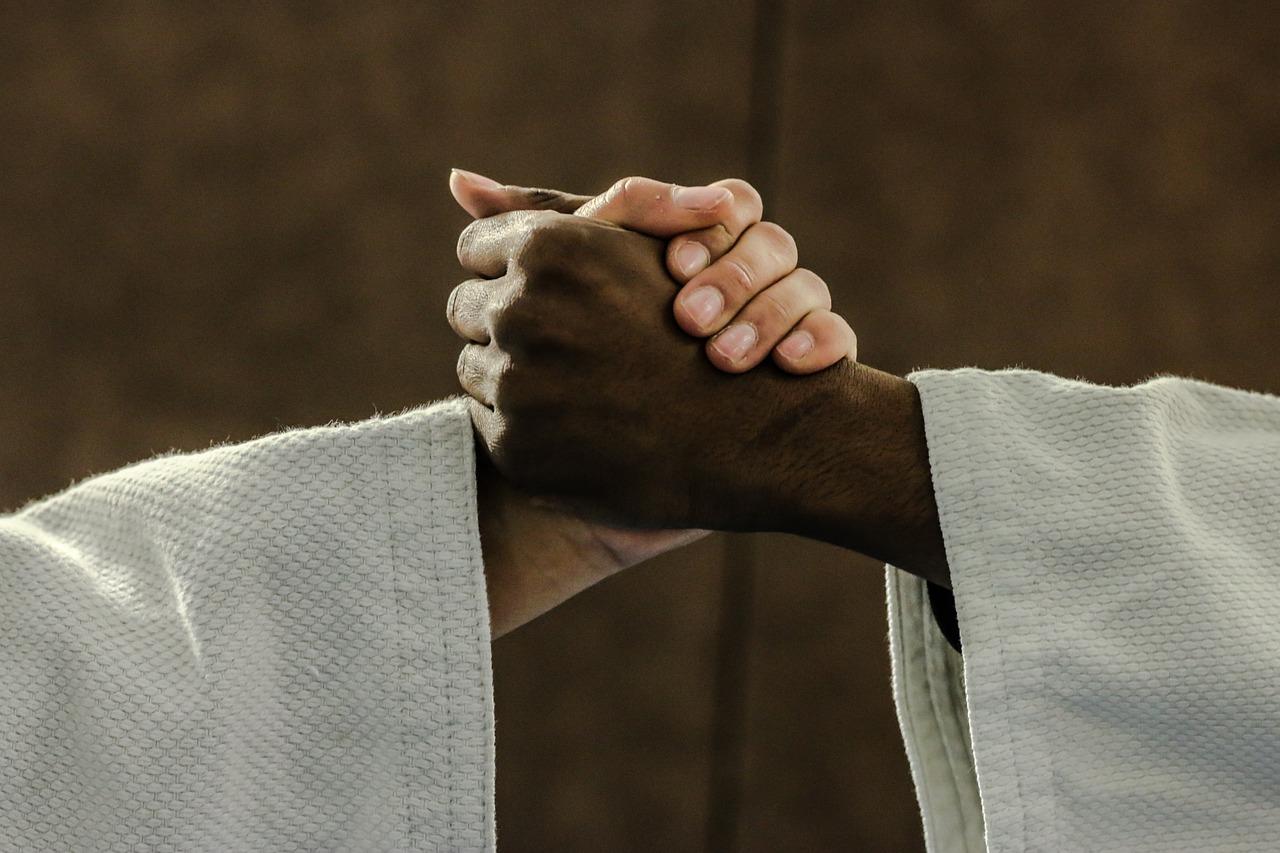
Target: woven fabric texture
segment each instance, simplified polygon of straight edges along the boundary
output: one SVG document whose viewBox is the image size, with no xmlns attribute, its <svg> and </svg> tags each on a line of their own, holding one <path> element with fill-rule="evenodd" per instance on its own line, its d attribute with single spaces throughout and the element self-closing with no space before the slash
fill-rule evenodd
<svg viewBox="0 0 1280 853">
<path fill-rule="evenodd" d="M 494 750 L 488 617 L 475 510 L 472 434 L 465 407 L 454 400 L 393 417 L 282 433 L 239 445 L 152 460 L 87 481 L 0 520 L 0 850 L 163 851 L 490 850 L 494 845 Z"/>
<path fill-rule="evenodd" d="M 1131 388 L 1107 388 L 1026 371 L 924 371 L 913 376 L 922 396 L 932 469 L 963 639 L 963 672 L 933 620 L 922 616 L 923 582 L 890 574 L 895 693 L 927 827 L 946 827 L 928 840 L 933 851 L 972 851 L 984 847 L 969 837 L 976 815 L 959 813 L 978 791 L 988 851 L 1248 851 L 1275 849 L 1280 829 L 1280 398 L 1165 377 Z M 954 718 L 967 710 L 970 735 Z"/>
</svg>

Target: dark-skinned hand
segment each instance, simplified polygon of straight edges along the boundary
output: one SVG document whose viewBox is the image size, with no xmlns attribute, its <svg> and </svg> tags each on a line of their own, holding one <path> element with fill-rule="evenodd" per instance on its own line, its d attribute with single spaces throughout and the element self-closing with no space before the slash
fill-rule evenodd
<svg viewBox="0 0 1280 853">
<path fill-rule="evenodd" d="M 463 232 L 457 249 L 462 265 L 480 276 L 455 288 L 449 307 L 450 322 L 468 340 L 458 364 L 476 427 L 498 472 L 527 492 L 563 499 L 583 516 L 629 526 L 786 531 L 829 541 L 887 560 L 944 584 L 948 581 L 933 496 L 918 395 L 906 380 L 846 361 L 809 376 L 788 375 L 769 364 L 733 377 L 716 370 L 672 318 L 672 279 L 666 274 L 663 242 L 583 217 L 543 211 L 520 211 L 476 221 Z"/>
<path fill-rule="evenodd" d="M 665 243 L 592 220 L 556 213 L 523 211 L 476 221 L 463 232 L 457 251 L 463 266 L 483 277 L 461 284 L 451 299 L 450 320 L 473 343 L 464 348 L 458 374 L 472 401 L 472 416 L 498 470 L 521 488 L 571 500 L 576 507 L 607 519 L 642 527 L 760 528 L 780 500 L 778 472 L 804 457 L 806 412 L 821 411 L 846 392 L 849 370 L 834 370 L 800 380 L 769 365 L 729 378 L 707 362 L 700 343 L 679 329 L 670 310 L 675 291 L 664 265 Z"/>
</svg>

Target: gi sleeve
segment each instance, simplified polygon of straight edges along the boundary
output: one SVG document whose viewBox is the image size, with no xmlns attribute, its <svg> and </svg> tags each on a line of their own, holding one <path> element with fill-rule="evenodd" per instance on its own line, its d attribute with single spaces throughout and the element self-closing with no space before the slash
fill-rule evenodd
<svg viewBox="0 0 1280 853">
<path fill-rule="evenodd" d="M 493 726 L 487 606 L 477 526 L 471 426 L 464 406 L 453 401 L 387 418 L 278 434 L 247 443 L 151 460 L 86 482 L 0 520 L 0 845 L 6 849 L 264 851 L 365 850 L 484 850 L 493 849 Z"/>
<path fill-rule="evenodd" d="M 932 851 L 1186 850 L 1221 851 L 1272 849 L 1280 828 L 1280 398 L 1165 377 L 1131 388 L 1100 387 L 1026 371 L 925 371 L 912 377 L 921 394 L 935 491 L 954 590 L 963 657 L 950 648 L 933 618 L 924 583 L 890 568 L 888 578 L 895 696 Z"/>
</svg>

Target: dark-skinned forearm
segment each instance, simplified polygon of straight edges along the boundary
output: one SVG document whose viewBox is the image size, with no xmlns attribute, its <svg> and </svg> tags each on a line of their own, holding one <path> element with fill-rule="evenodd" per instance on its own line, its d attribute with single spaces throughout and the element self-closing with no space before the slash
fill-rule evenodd
<svg viewBox="0 0 1280 853">
<path fill-rule="evenodd" d="M 788 468 L 778 473 L 786 482 L 779 491 L 791 506 L 780 514 L 787 532 L 836 544 L 889 563 L 949 589 L 950 578 L 934 494 L 920 400 L 915 386 L 905 379 L 861 365 L 843 363 L 824 373 L 820 393 L 788 436 Z"/>
</svg>

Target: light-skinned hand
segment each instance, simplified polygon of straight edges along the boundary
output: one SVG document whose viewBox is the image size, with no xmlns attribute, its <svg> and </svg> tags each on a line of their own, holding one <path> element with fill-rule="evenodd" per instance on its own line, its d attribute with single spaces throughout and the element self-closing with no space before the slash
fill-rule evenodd
<svg viewBox="0 0 1280 853">
<path fill-rule="evenodd" d="M 810 270 L 799 268 L 795 239 L 776 223 L 762 221 L 763 206 L 759 193 L 745 181 L 730 178 L 706 186 L 686 187 L 642 177 L 622 178 L 601 195 L 590 197 L 550 190 L 505 185 L 472 172 L 453 170 L 449 188 L 460 205 L 477 219 L 515 211 L 548 210 L 591 218 L 646 235 L 667 239 L 665 258 L 669 274 L 681 287 L 673 303 L 674 319 L 687 334 L 707 339 L 706 355 L 718 369 L 738 374 L 756 367 L 769 354 L 780 368 L 799 375 L 821 371 L 843 358 L 856 359 L 856 337 L 848 322 L 831 310 L 831 296 L 825 282 Z"/>
</svg>

